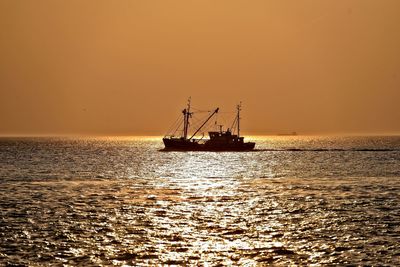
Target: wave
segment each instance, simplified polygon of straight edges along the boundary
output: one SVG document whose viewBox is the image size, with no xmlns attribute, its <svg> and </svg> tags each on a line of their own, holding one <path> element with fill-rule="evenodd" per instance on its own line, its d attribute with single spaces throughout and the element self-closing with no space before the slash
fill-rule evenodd
<svg viewBox="0 0 400 267">
<path fill-rule="evenodd" d="M 309 148 L 311 149 L 305 148 L 284 148 L 280 149 L 254 149 L 254 151 L 258 151 L 260 152 L 264 151 L 275 152 L 286 152 L 284 151 L 291 152 L 341 152 L 345 151 L 352 152 L 385 152 L 400 151 L 400 148 L 393 148 L 395 149 L 387 148 Z"/>
</svg>

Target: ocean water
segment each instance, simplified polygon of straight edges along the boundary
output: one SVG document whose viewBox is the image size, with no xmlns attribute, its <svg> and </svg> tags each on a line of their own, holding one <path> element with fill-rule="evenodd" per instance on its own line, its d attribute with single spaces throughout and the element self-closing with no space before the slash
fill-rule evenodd
<svg viewBox="0 0 400 267">
<path fill-rule="evenodd" d="M 282 137 L 255 137 L 257 152 L 163 152 L 161 138 L 0 138 L 0 265 L 21 266 L 150 266 L 159 265 L 202 266 L 328 265 L 400 265 L 400 137 L 321 137 L 286 136 Z"/>
</svg>

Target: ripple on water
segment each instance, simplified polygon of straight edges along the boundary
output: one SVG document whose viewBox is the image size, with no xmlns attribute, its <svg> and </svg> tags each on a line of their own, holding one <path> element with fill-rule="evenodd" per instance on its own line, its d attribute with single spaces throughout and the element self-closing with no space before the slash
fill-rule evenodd
<svg viewBox="0 0 400 267">
<path fill-rule="evenodd" d="M 398 244 L 400 240 L 400 168 L 399 137 L 349 138 L 288 137 L 257 140 L 258 151 L 251 153 L 172 153 L 157 152 L 160 147 L 159 140 L 142 139 L 134 140 L 60 140 L 56 139 L 10 140 L 0 141 L 0 265 L 83 265 L 131 265 L 135 266 L 167 264 L 172 265 L 247 265 L 400 265 Z"/>
<path fill-rule="evenodd" d="M 83 181 L 17 182 L 5 184 L 6 189 L 1 192 L 15 192 L 0 195 L 2 205 L 0 226 L 2 243 L 0 247 L 0 258 L 2 262 L 32 263 L 96 265 L 101 264 L 134 265 L 146 264 L 195 265 L 209 261 L 215 264 L 231 265 L 282 264 L 344 264 L 351 263 L 374 264 L 378 262 L 395 265 L 399 263 L 399 252 L 397 245 L 400 237 L 399 194 L 397 181 L 383 178 L 370 178 L 362 180 L 353 178 L 330 181 L 326 179 L 278 179 L 212 178 L 212 183 L 206 186 L 204 181 L 189 179 L 178 182 L 165 180 L 160 183 L 154 180 L 139 179 Z"/>
</svg>

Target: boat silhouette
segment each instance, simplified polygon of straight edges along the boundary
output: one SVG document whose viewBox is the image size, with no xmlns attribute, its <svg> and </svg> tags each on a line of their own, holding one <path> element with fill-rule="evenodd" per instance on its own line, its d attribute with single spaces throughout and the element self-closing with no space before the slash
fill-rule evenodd
<svg viewBox="0 0 400 267">
<path fill-rule="evenodd" d="M 219 112 L 219 108 L 214 109 L 211 113 L 194 132 L 189 138 L 190 119 L 192 118 L 194 112 L 191 111 L 191 102 L 189 97 L 187 107 L 182 111 L 183 117 L 183 128 L 181 136 L 167 135 L 162 139 L 165 146 L 164 150 L 171 151 L 248 151 L 253 150 L 255 146 L 255 142 L 244 142 L 244 137 L 240 136 L 240 118 L 241 104 L 237 105 L 236 110 L 236 115 L 231 129 L 236 129 L 236 133 L 234 133 L 228 128 L 224 131 L 222 125 L 220 125 L 219 131 L 208 131 L 209 139 L 201 138 L 194 138 L 200 132 L 210 119 Z"/>
</svg>

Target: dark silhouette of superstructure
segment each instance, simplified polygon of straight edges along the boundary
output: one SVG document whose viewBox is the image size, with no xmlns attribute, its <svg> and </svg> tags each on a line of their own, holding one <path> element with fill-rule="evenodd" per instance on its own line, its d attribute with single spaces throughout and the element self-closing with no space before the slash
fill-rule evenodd
<svg viewBox="0 0 400 267">
<path fill-rule="evenodd" d="M 232 133 L 230 129 L 223 131 L 221 124 L 219 131 L 212 131 L 208 132 L 209 136 L 209 139 L 198 138 L 198 139 L 194 138 L 213 116 L 217 114 L 220 108 L 216 108 L 199 127 L 195 130 L 193 134 L 188 138 L 190 119 L 192 116 L 190 98 L 189 98 L 187 106 L 182 112 L 183 114 L 183 132 L 182 136 L 167 135 L 162 139 L 165 146 L 165 150 L 178 151 L 248 151 L 253 150 L 255 146 L 255 142 L 244 142 L 244 137 L 240 137 L 240 118 L 241 104 L 237 105 L 237 113 L 233 125 L 236 125 L 237 134 Z"/>
</svg>

